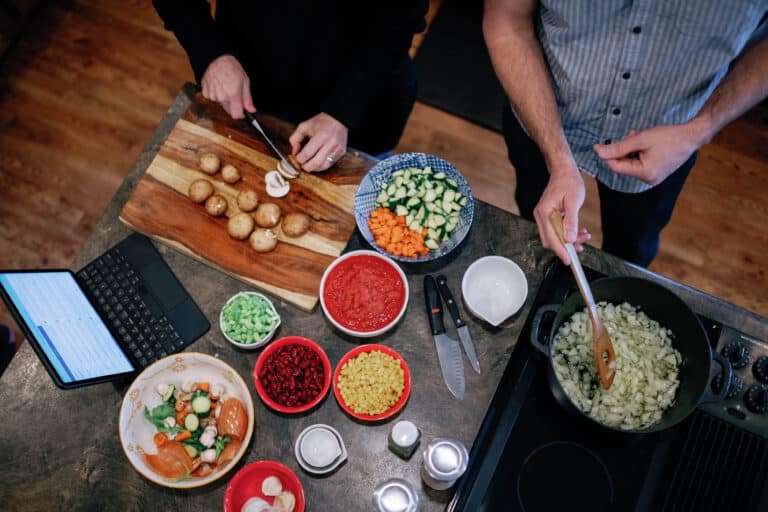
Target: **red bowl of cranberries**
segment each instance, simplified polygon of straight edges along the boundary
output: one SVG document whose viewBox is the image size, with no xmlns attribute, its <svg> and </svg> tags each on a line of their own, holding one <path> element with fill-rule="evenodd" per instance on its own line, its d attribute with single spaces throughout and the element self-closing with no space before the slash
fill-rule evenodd
<svg viewBox="0 0 768 512">
<path fill-rule="evenodd" d="M 274 341 L 266 347 L 257 359 L 254 369 L 254 382 L 257 393 L 264 403 L 274 410 L 288 414 L 302 413 L 311 409 L 321 402 L 330 389 L 332 372 L 330 361 L 323 349 L 315 342 L 309 339 L 297 336 L 288 336 Z"/>
</svg>

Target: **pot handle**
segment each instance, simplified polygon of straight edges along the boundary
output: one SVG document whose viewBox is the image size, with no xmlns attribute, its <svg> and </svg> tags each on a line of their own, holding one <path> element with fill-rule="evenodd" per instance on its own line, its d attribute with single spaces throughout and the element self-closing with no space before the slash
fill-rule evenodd
<svg viewBox="0 0 768 512">
<path fill-rule="evenodd" d="M 543 317 L 546 313 L 551 312 L 557 313 L 560 309 L 560 305 L 544 305 L 537 310 L 533 318 L 530 336 L 530 341 L 534 348 L 546 356 L 548 353 L 548 347 L 539 341 L 540 333 L 540 329 Z"/>
<path fill-rule="evenodd" d="M 718 352 L 713 352 L 712 357 L 713 361 L 718 363 L 722 367 L 723 383 L 719 393 L 716 394 L 712 392 L 710 383 L 708 382 L 703 396 L 700 403 L 716 402 L 725 400 L 730 386 L 733 375 L 732 365 L 728 359 Z"/>
</svg>

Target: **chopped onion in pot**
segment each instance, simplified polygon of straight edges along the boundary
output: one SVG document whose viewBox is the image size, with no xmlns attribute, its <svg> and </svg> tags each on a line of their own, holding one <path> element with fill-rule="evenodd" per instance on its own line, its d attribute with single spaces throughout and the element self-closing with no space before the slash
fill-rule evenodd
<svg viewBox="0 0 768 512">
<path fill-rule="evenodd" d="M 592 326 L 586 310 L 576 313 L 558 329 L 553 341 L 552 359 L 554 370 L 563 389 L 573 404 L 595 420 L 608 426 L 626 430 L 642 430 L 660 421 L 664 411 L 674 402 L 679 382 L 679 366 L 682 360 L 680 353 L 672 346 L 672 332 L 650 318 L 638 308 L 627 303 L 616 305 L 602 302 L 598 304 L 598 313 L 611 338 L 616 355 L 616 376 L 611 387 L 607 390 L 602 387 L 594 364 Z"/>
</svg>

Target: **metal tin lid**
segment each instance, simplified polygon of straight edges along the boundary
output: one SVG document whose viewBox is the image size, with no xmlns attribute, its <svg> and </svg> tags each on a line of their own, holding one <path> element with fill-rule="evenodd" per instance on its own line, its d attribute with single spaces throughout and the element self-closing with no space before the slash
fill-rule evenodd
<svg viewBox="0 0 768 512">
<path fill-rule="evenodd" d="M 413 484 L 401 478 L 394 478 L 383 482 L 376 487 L 373 494 L 373 501 L 375 509 L 379 512 L 415 512 L 418 507 L 419 497 Z"/>
<path fill-rule="evenodd" d="M 434 479 L 440 481 L 450 481 L 455 480 L 461 476 L 466 469 L 468 460 L 468 452 L 465 446 L 459 441 L 453 439 L 437 438 L 429 443 L 423 453 L 423 461 L 424 467 L 428 475 Z"/>
<path fill-rule="evenodd" d="M 419 432 L 416 426 L 412 422 L 405 420 L 396 423 L 392 429 L 392 438 L 393 442 L 402 447 L 407 447 L 411 446 L 418 441 L 419 436 Z"/>
</svg>

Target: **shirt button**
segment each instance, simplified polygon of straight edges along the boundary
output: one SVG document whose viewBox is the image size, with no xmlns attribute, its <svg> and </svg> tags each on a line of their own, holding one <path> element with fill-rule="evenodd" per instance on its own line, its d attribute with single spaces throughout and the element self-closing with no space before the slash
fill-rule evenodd
<svg viewBox="0 0 768 512">
<path fill-rule="evenodd" d="M 612 111 L 613 115 L 617 116 L 620 115 L 621 111 L 619 108 L 614 108 Z"/>
<path fill-rule="evenodd" d="M 632 31 L 634 34 L 638 34 L 641 33 L 641 29 L 642 30 L 640 26 L 636 26 L 634 27 L 633 27 Z"/>
<path fill-rule="evenodd" d="M 612 140 L 610 139 L 605 139 L 604 141 L 604 145 L 608 145 L 611 144 Z"/>
<path fill-rule="evenodd" d="M 632 75 L 628 72 L 626 72 L 622 74 L 622 78 L 626 80 L 628 80 L 631 76 Z"/>
</svg>

